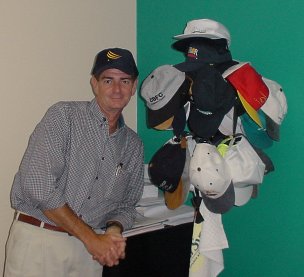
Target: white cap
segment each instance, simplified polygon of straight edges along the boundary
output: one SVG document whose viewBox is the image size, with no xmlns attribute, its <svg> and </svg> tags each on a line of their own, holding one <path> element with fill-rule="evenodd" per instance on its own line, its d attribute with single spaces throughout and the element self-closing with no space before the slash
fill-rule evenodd
<svg viewBox="0 0 304 277">
<path fill-rule="evenodd" d="M 263 77 L 262 78 L 269 90 L 269 95 L 266 101 L 260 109 L 265 113 L 266 117 L 266 130 L 269 136 L 273 139 L 278 141 L 280 137 L 280 126 L 287 112 L 287 102 L 286 97 L 282 89 L 281 85 L 274 81 Z"/>
<path fill-rule="evenodd" d="M 145 99 L 147 107 L 152 110 L 158 110 L 162 108 L 170 101 L 184 81 L 185 79 L 185 73 L 180 71 L 174 67 L 170 65 L 162 65 L 153 70 L 149 75 L 144 81 L 141 87 L 141 96 Z"/>
<path fill-rule="evenodd" d="M 227 40 L 227 44 L 230 45 L 231 40 L 229 31 L 228 30 L 225 26 L 218 22 L 210 19 L 196 19 L 198 20 L 193 20 L 188 22 L 184 30 L 184 33 L 179 35 L 174 36 L 175 39 L 180 40 L 187 38 L 198 37 L 204 37 L 212 39 L 219 39 L 223 38 Z"/>
<path fill-rule="evenodd" d="M 229 168 L 215 146 L 208 143 L 197 143 L 194 150 L 190 163 L 189 170 L 191 184 L 195 186 L 198 190 L 202 192 L 202 197 L 206 206 L 211 212 L 218 213 L 225 213 L 234 205 L 235 199 L 234 191 Z"/>
<path fill-rule="evenodd" d="M 266 101 L 262 107 L 261 106 L 262 111 L 272 119 L 276 123 L 280 125 L 282 122 L 287 112 L 287 103 L 285 95 L 280 84 L 272 80 L 262 77 L 262 78 L 269 90 L 269 95 Z"/>
</svg>

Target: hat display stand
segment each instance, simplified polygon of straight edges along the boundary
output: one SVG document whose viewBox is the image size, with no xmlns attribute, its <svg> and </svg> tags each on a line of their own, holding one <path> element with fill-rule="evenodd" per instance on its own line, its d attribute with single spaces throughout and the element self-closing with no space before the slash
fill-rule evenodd
<svg viewBox="0 0 304 277">
<path fill-rule="evenodd" d="M 199 19 L 188 22 L 183 34 L 174 37 L 177 41 L 172 44 L 172 48 L 183 53 L 186 57 L 184 61 L 171 67 L 166 66 L 170 71 L 167 80 L 147 77 L 144 88 L 141 92 L 145 99 L 150 118 L 149 122 L 157 122 L 161 128 L 149 126 L 158 130 L 173 130 L 173 140 L 182 141 L 182 149 L 186 141 L 190 157 L 190 165 L 185 165 L 183 171 L 179 173 L 178 183 L 176 192 L 164 192 L 171 197 L 168 208 L 174 209 L 185 202 L 185 191 L 181 192 L 182 174 L 189 174 L 190 184 L 186 187 L 187 193 L 191 192 L 193 205 L 196 212 L 193 235 L 200 243 L 199 252 L 195 254 L 197 259 L 195 274 L 190 265 L 190 277 L 199 276 L 217 276 L 224 268 L 221 249 L 228 248 L 228 241 L 219 242 L 214 230 L 218 228 L 220 234 L 224 233 L 221 221 L 222 215 L 230 211 L 232 207 L 240 208 L 256 197 L 263 181 L 264 176 L 274 170 L 273 162 L 263 150 L 272 146 L 273 142 L 279 142 L 279 130 L 287 111 L 287 100 L 280 84 L 263 76 L 257 72 L 250 62 L 241 62 L 233 59 L 230 51 L 231 39 L 228 29 L 220 23 L 210 19 Z M 225 176 L 217 176 L 218 161 L 220 155 L 229 169 Z M 207 250 L 209 246 L 200 236 L 203 232 L 206 237 L 211 237 L 214 244 L 213 253 Z M 221 200 L 223 192 L 219 188 L 226 188 L 231 176 L 232 191 Z M 234 205 L 226 209 L 221 201 L 228 201 L 226 197 L 233 197 Z M 197 147 L 212 150 L 203 154 L 197 158 Z M 207 170 L 206 164 L 215 164 L 213 170 L 200 174 L 199 170 Z M 236 173 L 235 167 L 247 165 L 243 173 Z M 194 169 L 197 173 L 194 179 L 196 186 L 191 183 L 191 173 Z M 175 101 L 162 101 L 163 92 Z M 159 103 L 152 107 L 150 99 Z M 195 155 L 195 167 L 191 164 Z M 216 208 L 211 208 L 213 203 L 217 203 Z M 204 220 L 204 216 L 208 216 L 208 220 Z M 212 185 L 218 189 L 212 190 Z M 207 206 L 204 199 L 208 200 Z M 147 83 L 153 80 L 153 84 Z M 237 182 L 238 178 L 244 178 Z"/>
</svg>

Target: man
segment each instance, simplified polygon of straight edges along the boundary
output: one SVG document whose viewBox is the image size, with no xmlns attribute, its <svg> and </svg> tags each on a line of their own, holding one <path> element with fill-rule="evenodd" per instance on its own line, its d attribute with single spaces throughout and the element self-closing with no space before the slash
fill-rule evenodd
<svg viewBox="0 0 304 277">
<path fill-rule="evenodd" d="M 133 56 L 127 49 L 113 48 L 101 51 L 96 57 L 92 71 L 91 84 L 95 97 L 91 102 L 59 102 L 51 107 L 37 126 L 31 136 L 19 169 L 14 179 L 11 194 L 11 203 L 16 212 L 7 244 L 5 271 L 4 276 L 44 276 L 61 277 L 72 276 L 102 276 L 102 265 L 112 266 L 117 265 L 125 256 L 126 239 L 122 236 L 123 229 L 131 228 L 136 214 L 135 205 L 141 197 L 143 189 L 143 145 L 137 134 L 124 124 L 122 111 L 136 91 L 138 72 Z"/>
</svg>

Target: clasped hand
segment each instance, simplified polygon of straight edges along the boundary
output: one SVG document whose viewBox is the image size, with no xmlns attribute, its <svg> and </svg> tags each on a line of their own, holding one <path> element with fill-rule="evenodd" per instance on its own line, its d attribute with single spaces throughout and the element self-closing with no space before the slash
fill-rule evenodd
<svg viewBox="0 0 304 277">
<path fill-rule="evenodd" d="M 101 265 L 105 265 L 110 267 L 119 264 L 119 260 L 125 258 L 125 254 L 126 240 L 121 234 L 113 233 L 107 233 L 103 234 L 97 235 L 98 239 L 94 245 L 93 243 L 93 249 L 91 249 L 90 253 L 91 253 L 94 260 L 98 261 Z"/>
</svg>

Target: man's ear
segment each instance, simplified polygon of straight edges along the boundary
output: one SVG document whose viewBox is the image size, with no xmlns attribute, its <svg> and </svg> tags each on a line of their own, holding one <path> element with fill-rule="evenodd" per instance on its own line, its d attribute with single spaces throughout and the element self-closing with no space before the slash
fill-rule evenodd
<svg viewBox="0 0 304 277">
<path fill-rule="evenodd" d="M 90 84 L 93 92 L 96 97 L 97 86 L 98 84 L 97 78 L 96 80 L 95 76 L 92 76 L 90 80 Z"/>
</svg>

